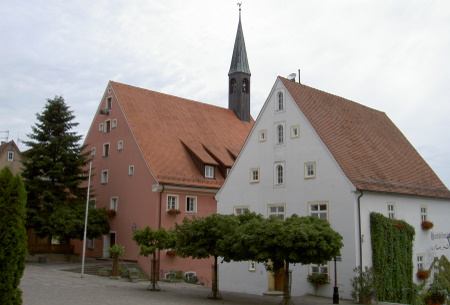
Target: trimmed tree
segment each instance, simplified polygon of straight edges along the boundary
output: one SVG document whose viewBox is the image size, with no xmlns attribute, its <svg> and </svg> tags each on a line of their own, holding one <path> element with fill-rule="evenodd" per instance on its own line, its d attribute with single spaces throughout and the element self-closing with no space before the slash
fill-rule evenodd
<svg viewBox="0 0 450 305">
<path fill-rule="evenodd" d="M 25 259 L 27 251 L 27 236 L 25 227 L 26 209 L 26 192 L 22 181 L 19 175 L 14 176 L 7 166 L 0 171 L 0 209 L 2 212 L 0 218 L 0 303 L 6 305 L 15 305 L 22 304 L 22 300 L 21 291 L 18 287 L 25 268 Z"/>
<path fill-rule="evenodd" d="M 175 228 L 176 238 L 176 252 L 181 257 L 191 257 L 195 259 L 201 259 L 214 257 L 214 267 L 212 286 L 212 292 L 208 298 L 215 299 L 220 299 L 222 298 L 219 292 L 217 276 L 218 270 L 217 260 L 219 256 L 230 258 L 230 252 L 225 248 L 230 244 L 229 240 L 234 236 L 234 230 L 238 227 L 239 223 L 238 219 L 233 215 L 226 215 L 214 214 L 207 217 L 200 218 L 194 217 L 192 219 L 184 218 L 182 225 L 176 224 Z"/>
<path fill-rule="evenodd" d="M 23 154 L 25 158 L 24 169 L 22 173 L 28 193 L 27 211 L 28 215 L 28 227 L 33 228 L 39 237 L 55 237 L 68 243 L 70 238 L 82 239 L 84 227 L 80 224 L 84 222 L 85 205 L 87 192 L 87 188 L 81 186 L 83 182 L 87 181 L 88 173 L 85 169 L 88 162 L 88 152 L 84 152 L 85 146 L 79 144 L 82 137 L 71 130 L 79 124 L 72 121 L 76 118 L 66 105 L 63 96 L 56 96 L 53 100 L 48 99 L 42 114 L 36 114 L 38 122 L 32 128 L 32 133 L 28 135 L 31 140 L 24 143 L 31 148 Z M 100 236 L 109 232 L 109 223 L 104 211 L 98 211 L 90 210 L 88 224 L 88 234 L 91 238 Z"/>
<path fill-rule="evenodd" d="M 327 221 L 314 217 L 309 216 L 305 217 L 300 217 L 295 214 L 284 220 L 275 217 L 271 217 L 267 219 L 260 217 L 253 218 L 247 221 L 240 226 L 235 241 L 234 248 L 243 247 L 248 253 L 249 259 L 264 263 L 267 270 L 273 272 L 276 276 L 280 269 L 284 267 L 284 295 L 283 304 L 291 304 L 291 299 L 289 287 L 289 268 L 290 264 L 324 264 L 340 254 L 340 250 L 343 246 L 341 235 L 332 229 Z"/>
<path fill-rule="evenodd" d="M 156 256 L 156 250 L 170 249 L 175 247 L 174 235 L 172 231 L 168 231 L 163 228 L 159 228 L 158 230 L 153 230 L 148 226 L 142 230 L 136 230 L 133 235 L 133 239 L 137 244 L 140 248 L 140 255 L 148 256 L 152 255 L 151 275 L 152 291 L 158 291 L 157 285 Z"/>
</svg>

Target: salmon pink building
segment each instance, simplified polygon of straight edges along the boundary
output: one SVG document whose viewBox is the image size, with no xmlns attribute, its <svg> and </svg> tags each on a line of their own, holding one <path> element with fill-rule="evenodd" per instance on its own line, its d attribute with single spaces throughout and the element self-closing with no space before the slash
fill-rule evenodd
<svg viewBox="0 0 450 305">
<path fill-rule="evenodd" d="M 215 196 L 220 188 L 240 151 L 253 124 L 250 114 L 250 73 L 240 19 L 229 74 L 229 109 L 223 108 L 111 81 L 107 85 L 86 138 L 85 143 L 93 159 L 91 184 L 96 202 L 96 208 L 107 208 L 112 230 L 100 240 L 88 241 L 86 257 L 109 257 L 108 250 L 114 244 L 124 245 L 125 251 L 123 259 L 138 261 L 145 271 L 150 274 L 150 258 L 139 256 L 139 248 L 132 239 L 133 229 L 142 229 L 149 225 L 152 229 L 173 227 L 175 223 L 181 223 L 184 217 L 203 217 L 217 212 Z M 211 285 L 211 260 L 184 259 L 161 250 L 157 255 L 159 259 L 159 276 L 163 277 L 171 270 L 182 271 L 183 275 L 196 276 L 202 279 L 205 285 Z M 76 252 L 81 253 L 81 244 L 76 244 Z"/>
</svg>

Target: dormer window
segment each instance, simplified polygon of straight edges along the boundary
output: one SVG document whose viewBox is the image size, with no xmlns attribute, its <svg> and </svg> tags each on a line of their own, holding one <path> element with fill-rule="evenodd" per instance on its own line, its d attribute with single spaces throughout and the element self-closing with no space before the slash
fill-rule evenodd
<svg viewBox="0 0 450 305">
<path fill-rule="evenodd" d="M 214 179 L 214 166 L 209 165 L 205 165 L 205 178 Z"/>
</svg>

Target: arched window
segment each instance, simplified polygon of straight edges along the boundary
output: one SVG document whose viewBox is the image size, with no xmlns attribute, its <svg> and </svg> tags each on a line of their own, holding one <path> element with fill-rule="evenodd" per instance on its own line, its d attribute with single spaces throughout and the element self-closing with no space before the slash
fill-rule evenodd
<svg viewBox="0 0 450 305">
<path fill-rule="evenodd" d="M 250 84 L 248 79 L 246 78 L 243 79 L 242 88 L 242 92 L 248 93 L 250 90 Z"/>
<path fill-rule="evenodd" d="M 233 78 L 230 80 L 229 89 L 229 93 L 233 93 L 236 92 L 236 80 L 237 79 Z"/>
<path fill-rule="evenodd" d="M 277 184 L 283 184 L 284 182 L 284 170 L 282 165 L 278 165 L 276 168 L 276 175 L 277 179 L 276 180 Z"/>
<path fill-rule="evenodd" d="M 281 124 L 277 126 L 277 143 L 280 144 L 284 143 L 284 131 L 283 124 L 282 126 Z"/>
<path fill-rule="evenodd" d="M 282 92 L 278 92 L 277 107 L 277 111 L 285 110 L 284 109 L 284 97 Z"/>
</svg>

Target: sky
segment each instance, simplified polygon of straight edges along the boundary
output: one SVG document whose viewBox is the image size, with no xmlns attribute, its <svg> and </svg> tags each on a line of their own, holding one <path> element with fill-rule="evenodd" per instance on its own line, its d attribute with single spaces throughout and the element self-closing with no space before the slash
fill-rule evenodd
<svg viewBox="0 0 450 305">
<path fill-rule="evenodd" d="M 0 140 L 19 140 L 19 149 L 27 149 L 21 140 L 26 140 L 36 122 L 36 114 L 42 112 L 47 100 L 62 95 L 76 117 L 74 121 L 80 124 L 75 131 L 80 135 L 86 135 L 109 80 L 144 88 L 223 107 L 228 107 L 228 74 L 239 17 L 237 0 L 167 0 L 163 1 L 147 0 L 1 0 L 0 11 Z M 450 0 L 425 1 L 411 0 L 325 0 L 321 1 L 301 0 L 242 0 L 241 18 L 251 73 L 251 115 L 257 117 L 277 77 L 300 72 L 301 83 L 351 100 L 386 113 L 446 185 L 450 187 L 450 37 Z"/>
</svg>

